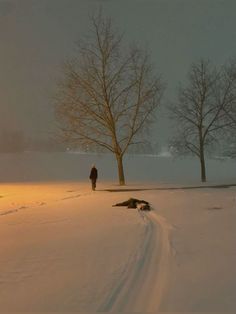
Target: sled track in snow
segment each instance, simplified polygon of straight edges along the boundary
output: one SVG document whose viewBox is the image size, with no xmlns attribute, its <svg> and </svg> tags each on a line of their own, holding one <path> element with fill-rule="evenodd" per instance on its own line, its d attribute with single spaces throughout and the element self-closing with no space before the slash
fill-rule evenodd
<svg viewBox="0 0 236 314">
<path fill-rule="evenodd" d="M 154 212 L 145 213 L 147 212 L 141 214 L 146 223 L 146 227 L 143 241 L 135 255 L 131 258 L 116 284 L 105 302 L 100 307 L 97 311 L 105 312 L 110 311 L 141 312 L 156 312 L 161 309 L 161 305 L 164 300 L 168 287 L 169 278 L 171 270 L 171 249 L 169 237 L 169 234 L 171 227 L 165 219 Z"/>
</svg>

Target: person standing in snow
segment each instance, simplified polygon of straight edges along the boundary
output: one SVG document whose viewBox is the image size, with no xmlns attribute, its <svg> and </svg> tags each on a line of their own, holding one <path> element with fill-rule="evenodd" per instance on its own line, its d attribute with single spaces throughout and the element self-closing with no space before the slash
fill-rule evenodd
<svg viewBox="0 0 236 314">
<path fill-rule="evenodd" d="M 98 175 L 98 172 L 94 164 L 91 169 L 89 178 L 90 178 L 92 185 L 92 190 L 95 191 L 96 187 L 96 183 Z"/>
</svg>

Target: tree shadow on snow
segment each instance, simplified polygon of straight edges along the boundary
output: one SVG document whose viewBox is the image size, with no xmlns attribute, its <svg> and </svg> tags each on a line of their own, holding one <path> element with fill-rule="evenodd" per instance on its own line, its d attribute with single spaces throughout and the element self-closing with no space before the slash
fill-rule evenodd
<svg viewBox="0 0 236 314">
<path fill-rule="evenodd" d="M 190 186 L 170 187 L 166 187 L 148 188 L 124 188 L 106 189 L 100 191 L 115 192 L 127 192 L 144 191 L 161 190 L 165 191 L 166 190 L 179 190 L 198 189 L 204 189 L 209 188 L 216 189 L 220 189 L 234 187 L 236 186 L 236 184 L 232 183 L 234 184 L 228 184 L 212 185 L 208 185 Z"/>
</svg>

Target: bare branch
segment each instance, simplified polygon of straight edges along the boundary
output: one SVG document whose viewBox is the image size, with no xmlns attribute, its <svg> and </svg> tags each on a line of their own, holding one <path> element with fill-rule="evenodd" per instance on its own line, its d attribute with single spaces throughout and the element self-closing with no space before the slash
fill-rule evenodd
<svg viewBox="0 0 236 314">
<path fill-rule="evenodd" d="M 154 116 L 154 112 L 160 104 L 164 88 L 162 81 L 153 74 L 148 55 L 136 47 L 128 49 L 123 46 L 122 40 L 123 36 L 115 32 L 110 19 L 103 18 L 101 12 L 96 16 L 92 17 L 92 36 L 84 42 L 78 42 L 78 55 L 64 65 L 64 73 L 62 81 L 58 88 L 59 92 L 57 96 L 56 112 L 57 118 L 62 127 L 62 131 L 69 140 L 77 141 L 78 145 L 94 145 L 103 147 L 116 155 L 119 171 L 122 177 L 122 157 L 130 145 L 139 142 L 139 137 L 147 131 Z M 124 177 L 120 181 L 124 182 Z"/>
</svg>

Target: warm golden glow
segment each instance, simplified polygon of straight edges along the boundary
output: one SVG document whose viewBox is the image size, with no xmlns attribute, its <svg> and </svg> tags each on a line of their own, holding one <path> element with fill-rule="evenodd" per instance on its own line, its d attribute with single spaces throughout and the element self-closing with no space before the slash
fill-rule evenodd
<svg viewBox="0 0 236 314">
<path fill-rule="evenodd" d="M 65 199 L 69 199 L 69 197 L 74 197 L 78 194 L 78 190 L 83 191 L 90 188 L 89 184 L 79 188 L 78 183 L 68 183 L 62 182 L 64 183 L 28 183 L 0 184 L 0 216 L 2 216 L 10 213 L 29 208 L 33 208 L 55 202 Z"/>
</svg>

